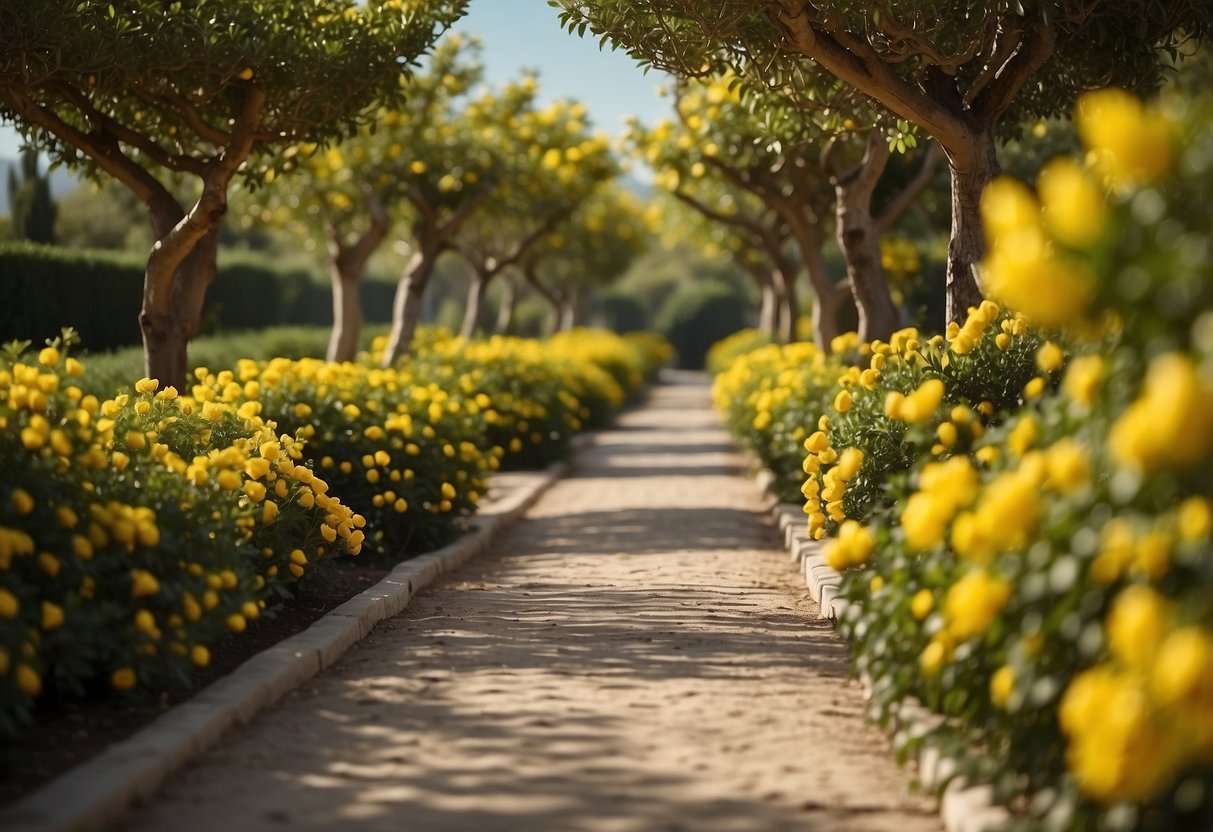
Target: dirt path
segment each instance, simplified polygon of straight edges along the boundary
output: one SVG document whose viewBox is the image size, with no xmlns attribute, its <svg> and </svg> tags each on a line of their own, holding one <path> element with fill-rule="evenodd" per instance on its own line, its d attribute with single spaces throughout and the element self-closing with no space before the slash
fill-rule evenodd
<svg viewBox="0 0 1213 832">
<path fill-rule="evenodd" d="M 383 624 L 340 662 L 176 777 L 157 801 L 131 814 L 123 828 L 134 830 L 602 830 L 782 830 L 915 832 L 941 829 L 927 802 L 907 798 L 908 773 L 896 768 L 884 736 L 862 723 L 859 691 L 848 681 L 845 647 L 813 614 L 814 606 L 765 521 L 754 484 L 740 474 L 741 462 L 710 410 L 703 380 L 683 375 L 581 456 L 574 476 L 557 484 L 491 552 L 416 598 L 404 614 Z"/>
</svg>

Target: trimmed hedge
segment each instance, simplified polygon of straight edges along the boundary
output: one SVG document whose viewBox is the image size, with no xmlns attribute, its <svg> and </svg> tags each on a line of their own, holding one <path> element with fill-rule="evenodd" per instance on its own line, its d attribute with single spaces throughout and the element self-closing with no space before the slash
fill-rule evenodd
<svg viewBox="0 0 1213 832">
<path fill-rule="evenodd" d="M 27 243 L 0 244 L 0 292 L 9 301 L 0 307 L 0 343 L 17 339 L 38 342 L 47 334 L 70 324 L 92 351 L 103 351 L 142 343 L 137 318 L 141 302 L 145 260 L 138 254 L 94 251 L 78 251 Z M 307 269 L 276 267 L 260 255 L 241 252 L 222 252 L 215 281 L 208 290 L 203 322 L 203 331 L 253 329 L 290 324 L 331 324 L 331 294 L 327 283 L 317 283 Z M 368 321 L 387 322 L 395 286 L 365 280 L 361 288 Z"/>
</svg>

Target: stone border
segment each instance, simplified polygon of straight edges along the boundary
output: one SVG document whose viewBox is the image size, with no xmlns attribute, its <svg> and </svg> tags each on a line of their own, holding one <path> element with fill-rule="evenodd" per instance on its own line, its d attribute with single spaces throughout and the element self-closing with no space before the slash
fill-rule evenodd
<svg viewBox="0 0 1213 832">
<path fill-rule="evenodd" d="M 933 747 L 923 746 L 917 754 L 918 780 L 926 790 L 936 791 L 943 785 L 939 800 L 939 812 L 946 832 L 988 832 L 1012 820 L 1008 810 L 994 804 L 992 789 L 987 785 L 972 785 L 954 775 L 955 767 Z M 845 615 L 848 603 L 839 593 L 841 574 L 828 565 L 822 551 L 823 543 L 809 538 L 802 504 L 774 502 L 770 510 L 793 562 L 801 573 L 812 598 L 820 607 L 820 618 L 835 622 Z M 900 705 L 894 720 L 894 730 L 924 737 L 941 719 L 914 700 Z M 763 469 L 755 479 L 765 495 L 770 496 L 774 475 Z"/>
<path fill-rule="evenodd" d="M 231 672 L 127 738 L 0 811 L 0 828 L 10 832 L 70 832 L 100 829 L 113 822 L 136 801 L 149 798 L 174 773 L 217 742 L 229 729 L 250 722 L 255 715 L 335 662 L 379 622 L 400 613 L 418 591 L 487 549 L 499 533 L 517 521 L 549 487 L 569 472 L 572 462 L 557 462 L 540 472 L 510 472 L 494 475 L 489 488 L 501 494 L 483 505 L 475 517 L 475 530 L 447 546 L 400 563 L 381 581 L 327 613 L 306 629 L 253 656 Z M 597 443 L 596 433 L 574 436 L 570 449 L 573 453 Z"/>
</svg>

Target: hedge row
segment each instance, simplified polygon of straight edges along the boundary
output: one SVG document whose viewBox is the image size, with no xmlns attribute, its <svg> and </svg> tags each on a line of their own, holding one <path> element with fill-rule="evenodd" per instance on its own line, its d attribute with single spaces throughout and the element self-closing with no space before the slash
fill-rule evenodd
<svg viewBox="0 0 1213 832">
<path fill-rule="evenodd" d="M 66 325 L 74 327 L 90 350 L 103 351 L 142 343 L 137 319 L 142 297 L 144 258 L 116 252 L 82 252 L 27 243 L 0 244 L 0 292 L 7 300 L 0 308 L 0 343 L 18 339 L 37 342 Z M 209 289 L 204 329 L 214 330 L 256 329 L 286 324 L 331 324 L 331 291 L 327 285 L 318 284 L 306 269 L 280 269 L 251 254 L 223 253 L 214 284 Z M 390 311 L 394 286 L 365 280 L 361 289 L 369 319 L 382 322 Z"/>
<path fill-rule="evenodd" d="M 568 435 L 617 407 L 670 353 L 650 338 L 577 331 L 542 344 L 516 339 L 465 342 L 441 331 L 425 330 L 413 358 L 390 370 L 362 363 L 330 364 L 314 359 L 239 360 L 230 369 L 197 368 L 190 390 L 162 389 L 150 378 L 103 399 L 86 392 L 87 368 L 69 353 L 75 339 L 68 333 L 32 358 L 10 354 L 0 359 L 0 736 L 16 734 L 27 721 L 40 694 L 77 695 L 101 679 L 117 690 L 156 689 L 170 679 L 188 680 L 192 667 L 207 665 L 219 640 L 295 592 L 295 585 L 342 552 L 396 560 L 452 539 L 485 492 L 489 473 L 505 463 L 546 464 L 566 451 Z"/>
<path fill-rule="evenodd" d="M 887 721 L 912 697 L 945 718 L 930 735 L 898 738 L 907 747 L 928 741 L 957 762 L 957 773 L 991 784 L 1019 830 L 1160 830 L 1213 828 L 1213 481 L 1213 211 L 1213 113 L 1208 105 L 1171 101 L 1156 110 L 1119 91 L 1105 91 L 1083 99 L 1076 120 L 1089 152 L 1084 163 L 1059 159 L 1042 169 L 1036 194 L 1015 181 L 997 180 L 982 199 L 991 251 L 982 268 L 992 297 L 941 337 L 906 330 L 831 360 L 811 348 L 760 348 L 739 359 L 716 382 L 728 424 L 788 482 L 799 479 L 811 535 L 826 539 L 827 560 L 844 573 L 842 590 L 851 603 L 841 626 L 854 645 L 857 669 L 872 679 L 875 716 Z"/>
</svg>

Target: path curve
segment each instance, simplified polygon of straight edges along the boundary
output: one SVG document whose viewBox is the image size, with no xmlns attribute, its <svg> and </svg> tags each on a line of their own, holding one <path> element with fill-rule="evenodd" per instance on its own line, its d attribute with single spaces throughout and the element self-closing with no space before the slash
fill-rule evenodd
<svg viewBox="0 0 1213 832">
<path fill-rule="evenodd" d="M 860 691 L 847 678 L 846 649 L 812 602 L 775 539 L 754 484 L 742 475 L 742 461 L 711 411 L 705 379 L 683 373 L 579 456 L 574 475 L 554 486 L 519 525 L 502 536 L 489 553 L 420 594 L 400 616 L 384 622 L 340 661 L 176 776 L 153 803 L 131 813 L 119 828 L 131 830 L 276 830 L 554 830 L 635 830 L 875 832 L 936 832 L 942 827 L 927 801 L 908 797 L 909 773 L 895 767 L 886 737 L 862 721 Z"/>
</svg>

